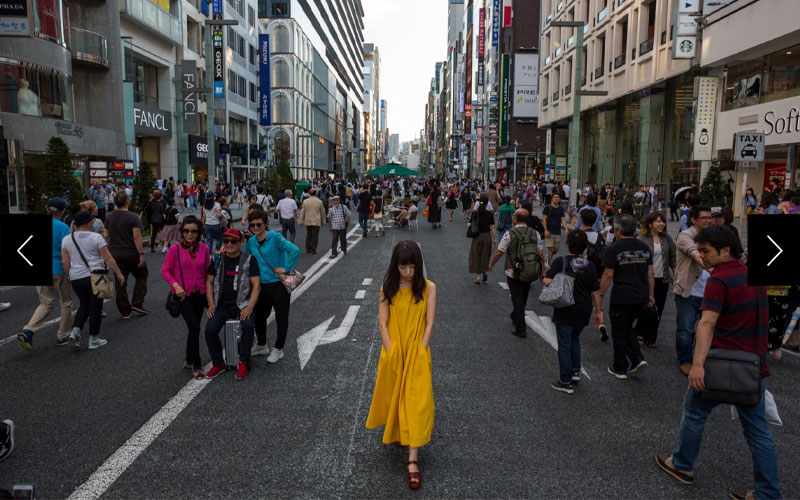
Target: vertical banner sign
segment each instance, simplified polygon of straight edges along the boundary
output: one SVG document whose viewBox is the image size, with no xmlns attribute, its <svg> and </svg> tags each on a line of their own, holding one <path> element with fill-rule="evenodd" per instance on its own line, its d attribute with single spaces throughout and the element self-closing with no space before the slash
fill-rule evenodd
<svg viewBox="0 0 800 500">
<path fill-rule="evenodd" d="M 512 23 L 512 0 L 504 0 L 503 13 L 503 23 L 502 27 L 505 28 L 511 27 Z"/>
<path fill-rule="evenodd" d="M 546 130 L 545 161 L 545 173 L 548 179 L 550 175 L 551 161 L 551 150 L 552 130 L 549 126 Z"/>
<path fill-rule="evenodd" d="M 479 60 L 483 60 L 485 53 L 485 25 L 486 9 L 482 8 L 479 11 L 479 23 L 478 46 L 478 56 Z"/>
<path fill-rule="evenodd" d="M 509 108 L 510 78 L 509 74 L 510 66 L 510 54 L 505 53 L 501 55 L 500 88 L 500 110 L 499 131 L 500 147 L 507 147 L 508 143 Z"/>
<path fill-rule="evenodd" d="M 213 53 L 214 89 L 214 98 L 224 98 L 225 94 L 224 77 L 225 71 L 223 45 L 223 30 L 218 27 L 212 31 Z"/>
<path fill-rule="evenodd" d="M 271 96 L 270 45 L 269 34 L 259 34 L 259 77 L 260 81 L 259 90 L 259 122 L 261 126 L 266 126 L 271 125 Z"/>
<path fill-rule="evenodd" d="M 222 0 L 213 0 L 212 11 L 213 14 L 223 14 L 223 4 Z"/>
<path fill-rule="evenodd" d="M 208 0 L 201 0 L 200 5 L 201 3 L 201 12 L 206 16 L 210 15 L 209 14 L 209 4 Z"/>
<path fill-rule="evenodd" d="M 693 152 L 692 157 L 694 161 L 708 161 L 712 159 L 713 142 L 715 117 L 716 113 L 716 99 L 719 81 L 719 77 L 696 77 L 694 88 L 694 132 Z"/>
<path fill-rule="evenodd" d="M 184 132 L 190 134 L 199 134 L 198 101 L 197 93 L 193 90 L 197 87 L 197 81 L 196 60 L 182 60 L 183 104 Z"/>
<path fill-rule="evenodd" d="M 500 0 L 493 0 L 492 13 L 492 46 L 497 48 L 499 39 L 500 13 Z"/>
</svg>

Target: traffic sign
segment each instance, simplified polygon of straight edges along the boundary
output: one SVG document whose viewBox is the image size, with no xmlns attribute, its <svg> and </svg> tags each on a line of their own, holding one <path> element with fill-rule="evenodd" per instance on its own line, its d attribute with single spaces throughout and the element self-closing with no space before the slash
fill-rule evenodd
<svg viewBox="0 0 800 500">
<path fill-rule="evenodd" d="M 700 0 L 678 0 L 678 9 L 679 13 L 696 13 L 700 11 Z"/>
<path fill-rule="evenodd" d="M 745 162 L 760 162 L 764 160 L 765 132 L 737 132 L 734 136 L 734 161 Z"/>
<path fill-rule="evenodd" d="M 758 162 L 745 161 L 743 162 L 736 162 L 736 171 L 741 172 L 754 173 L 758 171 Z"/>
</svg>

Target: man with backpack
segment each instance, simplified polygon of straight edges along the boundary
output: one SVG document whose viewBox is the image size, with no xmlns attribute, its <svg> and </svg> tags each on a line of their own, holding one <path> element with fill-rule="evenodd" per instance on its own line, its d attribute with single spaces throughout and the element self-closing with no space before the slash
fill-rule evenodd
<svg viewBox="0 0 800 500">
<path fill-rule="evenodd" d="M 541 279 L 543 275 L 543 249 L 542 242 L 537 232 L 526 224 L 530 212 L 523 209 L 517 209 L 512 216 L 513 228 L 505 233 L 494 254 L 488 268 L 490 272 L 495 264 L 506 253 L 505 269 L 513 310 L 510 316 L 513 324 L 512 334 L 522 338 L 526 338 L 525 309 L 532 282 Z"/>
<path fill-rule="evenodd" d="M 605 242 L 598 232 L 594 230 L 595 225 L 597 218 L 597 213 L 592 210 L 583 210 L 579 212 L 579 217 L 582 231 L 587 235 L 587 247 L 585 253 L 586 258 L 594 267 L 596 276 L 599 278 L 603 273 L 603 260 L 605 256 L 606 248 Z M 605 342 L 609 339 L 606 326 L 602 323 L 598 326 L 601 336 L 601 341 Z"/>
</svg>

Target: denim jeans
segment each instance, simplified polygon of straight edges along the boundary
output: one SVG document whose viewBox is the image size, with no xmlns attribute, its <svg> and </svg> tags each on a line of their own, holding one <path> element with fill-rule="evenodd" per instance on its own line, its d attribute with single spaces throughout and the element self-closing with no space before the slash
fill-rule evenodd
<svg viewBox="0 0 800 500">
<path fill-rule="evenodd" d="M 572 375 L 580 372 L 581 368 L 579 336 L 584 326 L 561 324 L 556 323 L 556 327 L 558 347 L 558 356 L 560 376 L 561 383 L 570 383 Z"/>
<path fill-rule="evenodd" d="M 238 320 L 240 317 L 240 309 L 236 306 L 220 306 L 215 311 L 213 316 L 207 321 L 205 331 L 205 337 L 208 349 L 214 366 L 223 366 L 225 362 L 223 355 L 223 349 L 219 334 L 228 320 Z M 241 335 L 239 343 L 239 361 L 242 363 L 249 363 L 254 336 L 255 313 L 252 313 L 249 318 L 240 322 L 241 328 Z"/>
<path fill-rule="evenodd" d="M 676 335 L 676 347 L 677 357 L 680 364 L 691 364 L 693 360 L 693 349 L 695 337 L 695 325 L 699 316 L 699 310 L 702 302 L 702 298 L 692 296 L 684 298 L 676 294 L 675 298 L 676 304 L 676 320 L 677 324 Z"/>
<path fill-rule="evenodd" d="M 765 415 L 765 401 L 764 392 L 765 388 L 762 383 L 762 395 L 760 405 L 753 407 L 736 406 L 744 435 L 751 452 L 753 463 L 755 497 L 759 499 L 780 499 L 781 495 L 778 486 L 777 461 L 775 447 Z M 689 387 L 685 395 L 683 416 L 681 422 L 679 444 L 673 452 L 673 463 L 676 468 L 691 472 L 695 461 L 699 453 L 705 422 L 712 411 L 719 403 L 702 399 L 701 394 Z"/>
<path fill-rule="evenodd" d="M 222 238 L 223 234 L 220 223 L 213 225 L 205 225 L 206 242 L 210 250 L 212 255 L 215 255 L 216 253 L 222 245 Z M 216 242 L 219 242 L 219 246 L 216 245 Z"/>
<path fill-rule="evenodd" d="M 365 231 L 368 229 L 368 223 L 370 214 L 367 212 L 358 212 L 359 222 L 360 227 Z"/>
</svg>

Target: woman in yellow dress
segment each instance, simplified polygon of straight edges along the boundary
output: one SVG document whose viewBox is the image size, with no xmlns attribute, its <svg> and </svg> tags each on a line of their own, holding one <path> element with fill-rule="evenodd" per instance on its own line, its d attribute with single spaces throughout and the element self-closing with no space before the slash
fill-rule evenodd
<svg viewBox="0 0 800 500">
<path fill-rule="evenodd" d="M 406 240 L 398 243 L 394 248 L 389 267 L 380 291 L 379 326 L 383 347 L 381 351 L 372 403 L 366 424 L 367 428 L 372 429 L 385 425 L 383 443 L 409 446 L 408 472 L 409 486 L 414 489 L 419 488 L 422 480 L 417 463 L 419 448 L 430 441 L 434 418 L 434 409 L 430 347 L 435 315 L 436 288 L 434 283 L 425 279 L 423 271 L 423 258 L 417 242 Z"/>
</svg>

